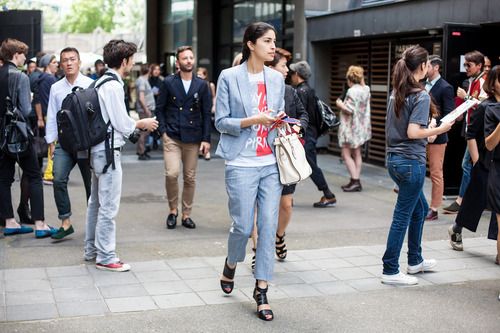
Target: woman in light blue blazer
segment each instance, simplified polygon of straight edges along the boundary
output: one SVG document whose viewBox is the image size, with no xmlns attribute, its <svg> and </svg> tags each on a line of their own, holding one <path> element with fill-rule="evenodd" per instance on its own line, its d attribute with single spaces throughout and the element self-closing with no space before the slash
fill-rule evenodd
<svg viewBox="0 0 500 333">
<path fill-rule="evenodd" d="M 253 227 L 254 215 L 257 214 L 259 241 L 257 245 L 255 274 L 256 283 L 253 295 L 257 305 L 259 319 L 271 321 L 274 317 L 267 300 L 268 281 L 272 278 L 274 263 L 274 247 L 282 185 L 280 184 L 273 143 L 277 131 L 270 128 L 284 111 L 284 82 L 281 73 L 264 66 L 265 61 L 273 61 L 275 50 L 276 30 L 267 23 L 257 22 L 248 26 L 244 34 L 242 64 L 225 70 L 220 74 L 217 86 L 215 125 L 221 136 L 216 153 L 226 160 L 225 177 L 226 188 L 229 199 L 229 213 L 232 221 L 228 241 L 228 252 L 221 280 L 221 288 L 227 294 L 232 292 L 234 285 L 234 276 L 237 262 L 244 261 L 247 243 Z"/>
</svg>

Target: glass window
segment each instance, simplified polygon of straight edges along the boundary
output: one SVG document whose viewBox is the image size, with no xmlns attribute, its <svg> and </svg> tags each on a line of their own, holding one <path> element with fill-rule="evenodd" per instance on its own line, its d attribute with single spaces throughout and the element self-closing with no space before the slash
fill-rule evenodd
<svg viewBox="0 0 500 333">
<path fill-rule="evenodd" d="M 230 7 L 226 7 L 221 9 L 220 19 L 219 26 L 219 32 L 220 44 L 231 44 L 232 42 L 232 22 L 231 18 L 232 8 Z"/>
<path fill-rule="evenodd" d="M 255 1 L 244 1 L 234 5 L 233 35 L 233 42 L 239 42 L 243 39 L 243 35 L 246 28 L 249 24 L 255 21 Z"/>
</svg>

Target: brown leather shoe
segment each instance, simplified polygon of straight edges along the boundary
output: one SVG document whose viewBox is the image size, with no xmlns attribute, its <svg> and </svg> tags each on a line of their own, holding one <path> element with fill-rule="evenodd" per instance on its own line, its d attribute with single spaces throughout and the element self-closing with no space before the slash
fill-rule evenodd
<svg viewBox="0 0 500 333">
<path fill-rule="evenodd" d="M 351 185 L 343 188 L 343 191 L 346 192 L 358 192 L 362 191 L 362 187 L 359 179 L 355 180 L 356 179 L 353 179 Z"/>
<path fill-rule="evenodd" d="M 428 212 L 425 219 L 427 221 L 433 221 L 438 220 L 438 212 L 433 210 L 429 208 Z"/>
<path fill-rule="evenodd" d="M 335 197 L 328 199 L 327 198 L 323 196 L 324 197 L 321 197 L 320 201 L 313 204 L 313 207 L 318 208 L 334 207 L 335 206 L 337 201 Z"/>
</svg>

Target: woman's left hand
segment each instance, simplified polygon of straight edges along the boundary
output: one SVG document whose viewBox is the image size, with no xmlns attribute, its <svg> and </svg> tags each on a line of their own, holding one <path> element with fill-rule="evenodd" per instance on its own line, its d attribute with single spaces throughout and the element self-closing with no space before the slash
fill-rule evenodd
<svg viewBox="0 0 500 333">
<path fill-rule="evenodd" d="M 337 108 L 341 109 L 342 110 L 344 105 L 343 101 L 339 98 L 336 100 L 336 104 Z"/>
</svg>

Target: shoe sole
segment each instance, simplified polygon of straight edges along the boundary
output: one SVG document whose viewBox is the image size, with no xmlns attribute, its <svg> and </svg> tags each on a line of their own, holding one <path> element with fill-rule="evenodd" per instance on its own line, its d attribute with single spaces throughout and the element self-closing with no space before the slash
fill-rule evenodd
<svg viewBox="0 0 500 333">
<path fill-rule="evenodd" d="M 176 225 L 171 226 L 167 225 L 167 229 L 175 229 L 176 227 Z"/>
<path fill-rule="evenodd" d="M 392 285 L 414 285 L 418 284 L 418 280 L 415 282 L 410 283 L 400 282 L 402 281 L 385 280 L 382 279 L 381 281 L 383 284 Z"/>
<path fill-rule="evenodd" d="M 313 205 L 314 208 L 324 208 L 335 207 L 336 205 L 336 203 L 331 203 L 333 204 L 317 205 Z"/>
<path fill-rule="evenodd" d="M 96 269 L 105 271 L 120 272 L 125 272 L 130 270 L 130 268 L 119 268 L 115 269 L 101 266 L 95 265 Z"/>
<path fill-rule="evenodd" d="M 458 211 L 454 211 L 443 209 L 443 213 L 446 214 L 452 215 L 453 214 L 458 214 Z"/>
</svg>

